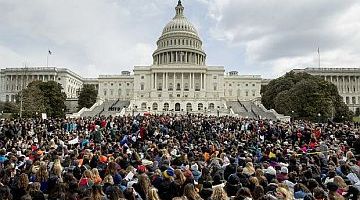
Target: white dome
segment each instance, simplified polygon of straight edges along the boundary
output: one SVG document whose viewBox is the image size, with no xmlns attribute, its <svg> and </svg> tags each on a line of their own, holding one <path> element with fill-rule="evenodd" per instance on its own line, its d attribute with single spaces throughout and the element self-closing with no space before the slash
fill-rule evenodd
<svg viewBox="0 0 360 200">
<path fill-rule="evenodd" d="M 162 35 L 164 35 L 171 32 L 177 32 L 181 31 L 188 32 L 192 34 L 198 35 L 197 31 L 193 25 L 193 24 L 188 21 L 186 17 L 177 15 L 165 26 L 163 30 Z"/>
<path fill-rule="evenodd" d="M 179 0 L 177 5 L 175 9 L 176 11 L 176 15 L 164 28 L 161 36 L 157 42 L 157 48 L 153 54 L 153 64 L 156 65 L 180 64 L 189 65 L 205 65 L 206 54 L 202 49 L 202 42 L 198 35 L 197 31 L 192 23 L 191 24 L 183 14 L 184 8 Z"/>
</svg>

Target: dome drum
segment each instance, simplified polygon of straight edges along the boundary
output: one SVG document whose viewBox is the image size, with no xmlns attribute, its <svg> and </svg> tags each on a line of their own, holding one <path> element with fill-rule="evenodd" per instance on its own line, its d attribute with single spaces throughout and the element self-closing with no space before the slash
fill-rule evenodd
<svg viewBox="0 0 360 200">
<path fill-rule="evenodd" d="M 162 34 L 157 42 L 157 49 L 153 54 L 153 65 L 179 64 L 186 64 L 201 65 L 205 65 L 206 55 L 202 48 L 202 42 L 195 28 L 186 18 L 183 13 L 184 8 L 179 0 L 178 4 L 175 9 L 176 13 L 175 17 L 164 27 Z"/>
</svg>

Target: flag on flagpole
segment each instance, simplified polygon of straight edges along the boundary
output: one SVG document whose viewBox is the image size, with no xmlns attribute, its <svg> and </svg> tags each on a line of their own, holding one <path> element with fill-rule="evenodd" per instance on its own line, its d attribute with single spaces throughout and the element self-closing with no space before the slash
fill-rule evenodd
<svg viewBox="0 0 360 200">
<path fill-rule="evenodd" d="M 318 50 L 318 54 L 320 54 L 320 50 L 318 46 L 317 52 Z"/>
<path fill-rule="evenodd" d="M 51 55 L 52 55 L 52 52 L 49 50 L 48 49 L 48 54 Z"/>
</svg>

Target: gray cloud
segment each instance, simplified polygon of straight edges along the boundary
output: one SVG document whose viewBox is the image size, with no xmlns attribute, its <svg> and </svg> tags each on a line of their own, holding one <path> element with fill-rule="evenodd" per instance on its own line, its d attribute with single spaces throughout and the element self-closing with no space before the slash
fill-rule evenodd
<svg viewBox="0 0 360 200">
<path fill-rule="evenodd" d="M 310 65 L 314 65 L 314 54 L 316 54 L 316 49 L 320 47 L 324 62 L 323 63 L 330 66 L 349 65 L 358 66 L 360 55 L 358 48 L 360 44 L 360 39 L 359 35 L 360 31 L 359 21 L 360 17 L 360 6 L 358 1 L 352 0 L 347 1 L 331 0 L 319 0 L 315 1 L 307 0 L 296 1 L 280 0 L 261 0 L 257 1 L 243 0 L 209 0 L 209 13 L 212 18 L 217 21 L 216 25 L 211 31 L 214 38 L 225 41 L 231 46 L 239 46 L 246 50 L 245 57 L 250 64 L 272 67 L 275 72 L 270 72 L 278 75 L 294 66 Z M 338 52 L 338 56 L 334 57 L 334 52 Z"/>
</svg>

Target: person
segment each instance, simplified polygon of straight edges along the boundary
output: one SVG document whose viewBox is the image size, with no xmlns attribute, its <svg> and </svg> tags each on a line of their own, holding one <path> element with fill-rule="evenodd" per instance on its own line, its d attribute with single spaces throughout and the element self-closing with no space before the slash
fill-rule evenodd
<svg viewBox="0 0 360 200">
<path fill-rule="evenodd" d="M 184 191 L 184 197 L 185 197 L 189 200 L 203 200 L 200 196 L 196 191 L 194 185 L 190 183 L 189 182 L 186 186 L 185 184 Z"/>
<path fill-rule="evenodd" d="M 13 196 L 19 195 L 25 198 L 46 197 L 50 199 L 87 199 L 96 198 L 116 200 L 121 199 L 145 199 L 149 198 L 167 200 L 175 198 L 208 200 L 226 194 L 228 198 L 249 199 L 274 199 L 301 198 L 305 200 L 315 198 L 336 198 L 359 199 L 359 173 L 360 159 L 355 150 L 360 133 L 352 122 L 319 124 L 308 121 L 295 121 L 287 122 L 226 116 L 219 117 L 200 115 L 159 114 L 142 116 L 103 116 L 72 119 L 58 118 L 39 119 L 35 118 L 25 119 L 8 119 L 0 120 L 0 134 L 2 138 L 0 145 L 0 199 L 9 199 Z M 95 134 L 101 135 L 101 140 L 93 138 Z M 215 187 L 223 188 L 225 192 L 218 190 L 214 192 Z M 16 191 L 20 188 L 28 194 Z M 12 134 L 7 132 L 12 128 Z"/>
<path fill-rule="evenodd" d="M 211 197 L 212 200 L 227 200 L 229 199 L 225 191 L 222 187 L 218 186 L 214 188 Z"/>
<path fill-rule="evenodd" d="M 147 200 L 160 200 L 159 196 L 157 192 L 157 189 L 153 187 L 151 188 L 150 188 L 147 196 L 148 196 Z"/>
<path fill-rule="evenodd" d="M 99 174 L 99 172 L 97 168 L 93 168 L 91 171 L 93 178 L 92 176 L 93 183 L 94 181 L 94 185 L 100 185 L 102 181 L 102 179 Z"/>
<path fill-rule="evenodd" d="M 17 183 L 13 189 L 11 190 L 13 191 L 12 195 L 14 199 L 19 199 L 25 195 L 27 194 L 28 184 L 29 186 L 29 181 L 28 176 L 24 173 L 22 173 L 17 181 Z"/>
<path fill-rule="evenodd" d="M 33 200 L 45 200 L 45 198 L 44 194 L 40 189 L 41 186 L 39 182 L 35 182 L 31 184 L 30 183 L 29 193 Z"/>
</svg>

